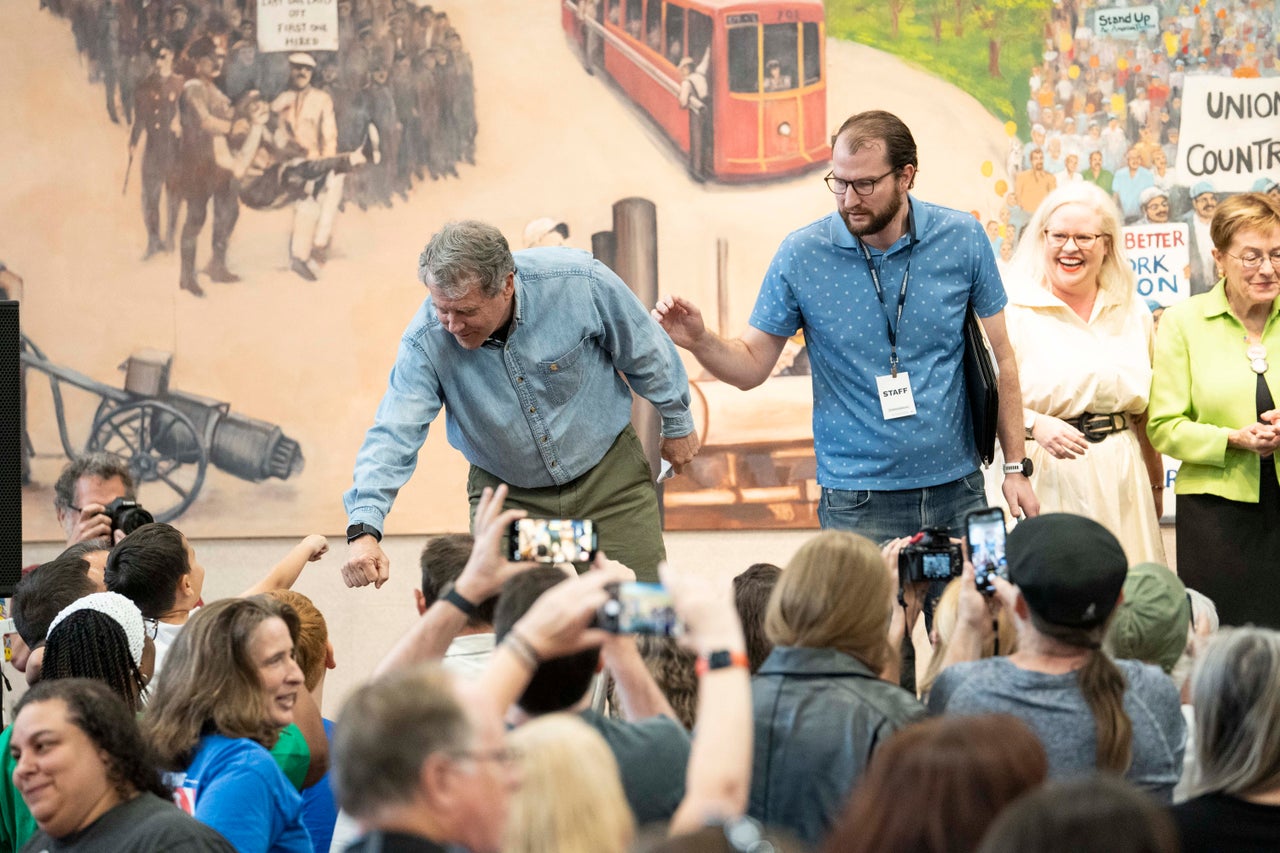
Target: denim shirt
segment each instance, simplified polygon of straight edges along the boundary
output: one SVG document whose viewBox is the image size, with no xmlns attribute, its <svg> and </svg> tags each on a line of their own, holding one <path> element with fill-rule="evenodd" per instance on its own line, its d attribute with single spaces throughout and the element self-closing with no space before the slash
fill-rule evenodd
<svg viewBox="0 0 1280 853">
<path fill-rule="evenodd" d="M 512 485 L 530 489 L 565 484 L 585 473 L 601 459 L 631 418 L 631 389 L 651 402 L 661 415 L 663 436 L 680 438 L 693 430 L 687 374 L 673 344 L 619 277 L 582 250 L 553 247 L 515 252 L 514 316 L 505 344 L 490 341 L 475 351 L 466 351 L 442 325 L 428 297 L 404 333 L 385 393 L 356 460 L 353 487 L 343 496 L 350 523 L 369 523 L 381 529 L 396 495 L 412 474 L 431 422 L 445 407 L 447 440 L 475 465 Z"/>
</svg>

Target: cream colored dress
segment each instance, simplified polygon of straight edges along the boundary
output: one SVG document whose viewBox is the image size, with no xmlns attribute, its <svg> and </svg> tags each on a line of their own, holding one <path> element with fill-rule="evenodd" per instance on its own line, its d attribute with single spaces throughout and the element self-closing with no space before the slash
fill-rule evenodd
<svg viewBox="0 0 1280 853">
<path fill-rule="evenodd" d="M 1086 412 L 1140 414 L 1147 408 L 1152 372 L 1153 325 L 1150 313 L 1136 296 L 1127 308 L 1100 290 L 1088 324 L 1048 290 L 1037 286 L 1018 284 L 1009 288 L 1006 322 L 1018 365 L 1024 409 L 1024 426 L 1030 426 L 1036 413 L 1068 420 Z M 1035 468 L 1031 480 L 1043 512 L 1069 512 L 1091 517 L 1109 529 L 1122 544 L 1131 564 L 1148 561 L 1167 566 L 1149 479 L 1132 422 L 1130 428 L 1088 445 L 1086 453 L 1074 459 L 1057 459 L 1033 441 L 1027 441 L 1027 453 Z M 999 450 L 987 474 L 988 500 L 1009 510 L 1000 491 L 1002 457 Z"/>
</svg>

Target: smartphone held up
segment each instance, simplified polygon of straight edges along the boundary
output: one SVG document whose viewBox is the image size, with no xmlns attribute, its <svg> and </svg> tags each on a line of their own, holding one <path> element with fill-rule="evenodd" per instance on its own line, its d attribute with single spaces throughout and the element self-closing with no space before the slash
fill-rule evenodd
<svg viewBox="0 0 1280 853">
<path fill-rule="evenodd" d="M 990 596 L 996 592 L 992 578 L 999 577 L 1008 581 L 1008 569 L 1006 551 L 1006 530 L 1004 512 L 1000 507 L 991 507 L 972 512 L 966 518 L 967 543 L 970 560 L 974 567 L 976 586 L 983 595 Z"/>
<path fill-rule="evenodd" d="M 594 560 L 598 547 L 598 535 L 593 521 L 589 519 L 558 519 L 525 517 L 512 522 L 508 531 L 508 559 L 519 562 L 531 561 L 550 564 L 565 563 L 588 563 Z"/>
<path fill-rule="evenodd" d="M 670 596 L 662 585 L 653 583 L 627 582 L 608 587 L 609 598 L 600 606 L 595 619 L 596 626 L 608 632 L 619 634 L 640 634 L 667 637 L 680 636 L 682 629 Z"/>
</svg>

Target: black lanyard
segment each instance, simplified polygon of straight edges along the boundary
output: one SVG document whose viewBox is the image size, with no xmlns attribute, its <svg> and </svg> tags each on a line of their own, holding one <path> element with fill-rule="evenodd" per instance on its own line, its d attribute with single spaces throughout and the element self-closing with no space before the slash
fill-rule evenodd
<svg viewBox="0 0 1280 853">
<path fill-rule="evenodd" d="M 896 321 L 891 322 L 886 314 L 885 318 L 888 338 L 891 347 L 890 362 L 891 374 L 895 379 L 898 373 L 897 340 L 897 330 L 900 325 L 903 313 L 908 284 L 911 255 L 910 246 L 907 253 L 907 260 L 898 298 L 896 313 Z M 865 261 L 883 311 L 884 304 L 884 295 L 879 275 L 873 263 L 870 252 L 862 241 L 858 240 L 859 246 L 862 250 Z"/>
</svg>

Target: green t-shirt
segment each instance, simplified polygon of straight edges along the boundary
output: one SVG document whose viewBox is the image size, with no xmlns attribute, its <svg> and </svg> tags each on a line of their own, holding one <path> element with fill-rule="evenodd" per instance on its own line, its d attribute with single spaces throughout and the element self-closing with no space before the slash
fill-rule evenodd
<svg viewBox="0 0 1280 853">
<path fill-rule="evenodd" d="M 289 724 L 281 733 L 270 753 L 289 781 L 300 792 L 309 769 L 310 757 L 309 748 L 302 733 L 296 724 Z"/>
<path fill-rule="evenodd" d="M 16 853 L 34 835 L 38 828 L 26 805 L 12 780 L 14 770 L 16 763 L 10 752 L 10 742 L 12 731 L 11 726 L 0 733 L 0 853 Z"/>
</svg>

